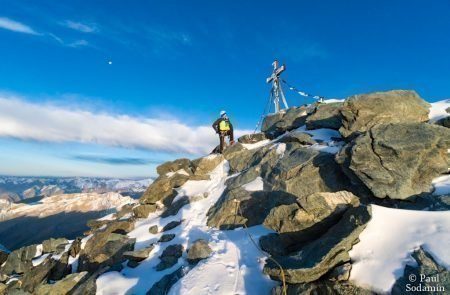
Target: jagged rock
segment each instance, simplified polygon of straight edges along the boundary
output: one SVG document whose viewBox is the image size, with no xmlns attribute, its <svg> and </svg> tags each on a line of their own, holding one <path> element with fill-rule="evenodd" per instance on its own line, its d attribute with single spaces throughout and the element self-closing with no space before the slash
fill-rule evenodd
<svg viewBox="0 0 450 295">
<path fill-rule="evenodd" d="M 49 280 L 51 280 L 56 281 L 61 279 L 72 272 L 72 268 L 69 264 L 69 252 L 66 252 L 61 255 L 60 259 L 56 260 L 55 261 L 55 265 L 52 269 L 49 276 Z"/>
<path fill-rule="evenodd" d="M 351 137 L 365 132 L 378 124 L 389 123 L 412 122 L 424 122 L 428 121 L 428 116 L 430 105 L 418 96 L 416 92 L 412 91 L 396 90 L 395 91 L 377 92 L 352 96 L 347 99 L 342 107 L 341 112 L 343 119 L 343 125 L 339 130 L 343 137 Z"/>
<path fill-rule="evenodd" d="M 6 293 L 7 285 L 3 283 L 0 283 L 0 294 L 4 294 Z"/>
<path fill-rule="evenodd" d="M 265 133 L 268 138 L 274 138 L 284 133 L 284 132 L 292 130 L 302 126 L 305 124 L 307 113 L 311 111 L 308 107 L 301 106 L 303 107 L 292 107 L 284 111 L 269 115 L 264 118 L 261 129 L 262 132 Z"/>
<path fill-rule="evenodd" d="M 163 276 L 163 278 L 152 286 L 150 290 L 145 294 L 149 295 L 167 295 L 171 287 L 181 278 L 188 272 L 188 268 L 180 267 L 175 271 L 167 275 Z"/>
<path fill-rule="evenodd" d="M 157 178 L 147 189 L 139 200 L 141 204 L 154 204 L 160 200 L 165 206 L 170 206 L 173 199 L 177 194 L 176 190 L 173 189 L 182 185 L 189 180 L 190 176 L 183 174 L 177 173 L 170 177 L 164 175 Z"/>
<path fill-rule="evenodd" d="M 224 150 L 223 154 L 224 158 L 228 161 L 230 168 L 230 172 L 233 173 L 239 172 L 247 168 L 250 160 L 255 151 L 246 149 L 241 143 L 236 143 Z"/>
<path fill-rule="evenodd" d="M 27 271 L 24 275 L 21 280 L 22 284 L 21 288 L 25 291 L 33 293 L 36 287 L 47 279 L 51 271 L 56 264 L 56 261 L 49 257 L 47 257 L 43 262 Z"/>
<path fill-rule="evenodd" d="M 433 190 L 431 180 L 448 171 L 447 150 L 450 146 L 450 130 L 444 127 L 423 123 L 399 123 L 397 124 L 383 124 L 372 128 L 365 135 L 361 135 L 352 142 L 346 145 L 336 156 L 336 161 L 341 164 L 345 173 L 351 178 L 354 183 L 362 183 L 378 198 L 406 199 L 414 195 Z"/>
<path fill-rule="evenodd" d="M 124 205 L 119 211 L 114 214 L 114 216 L 116 219 L 120 219 L 126 216 L 127 215 L 131 215 L 133 211 L 134 205 L 135 204 L 126 204 L 128 205 Z"/>
<path fill-rule="evenodd" d="M 74 258 L 80 253 L 81 249 L 81 238 L 76 238 L 72 243 L 69 249 L 69 255 Z"/>
<path fill-rule="evenodd" d="M 182 207 L 190 203 L 190 201 L 189 197 L 185 196 L 184 196 L 173 202 L 171 206 L 167 207 L 165 211 L 161 214 L 162 219 L 163 218 L 176 215 Z"/>
<path fill-rule="evenodd" d="M 310 130 L 315 129 L 326 128 L 338 130 L 342 126 L 342 122 L 341 109 L 343 105 L 343 102 L 338 102 L 334 103 L 319 104 L 316 108 L 313 114 L 312 114 L 306 118 L 306 128 Z"/>
<path fill-rule="evenodd" d="M 149 228 L 149 232 L 153 234 L 157 234 L 159 230 L 157 225 L 154 225 Z"/>
<path fill-rule="evenodd" d="M 272 190 L 281 190 L 299 197 L 306 196 L 318 192 L 335 192 L 343 190 L 349 190 L 350 186 L 348 178 L 343 174 L 339 165 L 335 162 L 334 155 L 327 153 L 305 148 L 298 148 L 288 152 L 286 151 L 282 159 L 270 170 L 266 180 L 272 186 Z"/>
<path fill-rule="evenodd" d="M 61 253 L 65 250 L 65 246 L 70 243 L 69 242 L 68 240 L 64 238 L 60 238 L 56 239 L 51 238 L 51 239 L 43 241 L 42 243 L 43 247 L 43 253 L 49 253 L 56 252 L 57 254 Z"/>
<path fill-rule="evenodd" d="M 135 240 L 123 235 L 109 232 L 97 232 L 93 237 L 88 240 L 84 248 L 80 254 L 78 269 L 79 272 L 83 271 L 87 271 L 91 272 L 105 266 L 113 266 L 122 262 L 126 259 L 122 256 L 124 252 L 133 250 L 135 242 Z"/>
<path fill-rule="evenodd" d="M 260 141 L 268 139 L 264 133 L 260 132 L 260 133 L 251 134 L 247 134 L 242 136 L 238 138 L 238 142 L 244 144 L 251 144 L 256 143 Z"/>
<path fill-rule="evenodd" d="M 183 250 L 183 246 L 178 244 L 176 245 L 171 245 L 166 248 L 163 252 L 159 258 L 161 259 L 160 263 L 156 266 L 156 270 L 159 271 L 169 268 L 175 265 L 180 257 L 182 256 Z"/>
<path fill-rule="evenodd" d="M 213 154 L 206 157 L 204 157 L 197 159 L 192 162 L 194 167 L 193 172 L 194 170 L 194 175 L 207 175 L 215 169 L 224 159 L 223 155 L 219 154 Z"/>
<path fill-rule="evenodd" d="M 158 242 L 160 243 L 163 242 L 167 242 L 173 240 L 175 238 L 175 234 L 163 234 L 160 238 Z"/>
<path fill-rule="evenodd" d="M 406 265 L 405 267 L 403 276 L 396 281 L 390 293 L 394 295 L 419 294 L 430 294 L 428 295 L 444 293 L 450 289 L 450 271 L 436 262 L 432 256 L 421 247 L 413 253 L 412 256 L 417 262 L 417 266 Z M 415 278 L 415 280 L 411 280 L 411 276 Z"/>
<path fill-rule="evenodd" d="M 128 219 L 124 220 L 115 220 L 110 222 L 102 232 L 117 233 L 122 234 L 126 234 L 130 232 L 134 229 L 135 224 L 135 220 L 133 219 Z"/>
<path fill-rule="evenodd" d="M 5 262 L 2 266 L 0 270 L 1 273 L 9 275 L 13 273 L 21 274 L 25 272 L 31 268 L 32 264 L 31 260 L 36 256 L 37 252 L 37 245 L 32 245 L 24 247 L 11 252 L 8 256 Z"/>
<path fill-rule="evenodd" d="M 341 191 L 334 193 L 315 193 L 310 195 L 297 198 L 296 203 L 286 205 L 282 205 L 271 210 L 271 211 L 264 221 L 264 225 L 280 233 L 295 232 L 311 227 L 319 223 L 323 223 L 325 219 L 330 218 L 334 219 L 332 215 L 341 215 L 345 210 L 351 206 L 356 207 L 360 204 L 359 199 L 351 193 L 346 191 Z"/>
<path fill-rule="evenodd" d="M 291 131 L 291 132 L 284 136 L 279 139 L 278 142 L 285 143 L 298 143 L 304 145 L 312 145 L 317 143 L 312 137 L 312 136 L 306 133 L 298 131 Z"/>
<path fill-rule="evenodd" d="M 211 207 L 208 213 L 208 226 L 224 229 L 232 229 L 247 224 L 247 226 L 251 226 L 261 224 L 269 213 L 271 209 L 280 205 L 295 202 L 295 197 L 287 193 L 283 192 L 256 191 L 250 192 L 242 188 L 241 188 L 230 190 L 226 190 L 215 205 Z M 234 202 L 238 199 L 239 203 Z"/>
<path fill-rule="evenodd" d="M 94 231 L 109 223 L 111 221 L 109 220 L 101 220 L 95 219 L 93 220 L 88 220 L 87 225 L 92 231 Z"/>
<path fill-rule="evenodd" d="M 160 176 L 164 176 L 168 173 L 172 172 L 176 172 L 180 170 L 185 170 L 188 174 L 192 174 L 192 162 L 188 159 L 182 158 L 184 159 L 178 159 L 174 161 L 170 161 L 162 164 L 157 167 L 157 172 Z"/>
<path fill-rule="evenodd" d="M 331 280 L 338 281 L 348 281 L 350 277 L 350 273 L 352 268 L 352 264 L 350 263 L 346 263 L 336 267 L 328 274 L 328 278 Z"/>
<path fill-rule="evenodd" d="M 437 125 L 440 125 L 447 128 L 450 128 L 450 116 L 448 116 L 448 117 L 440 119 L 437 121 L 436 122 Z"/>
<path fill-rule="evenodd" d="M 355 208 L 351 208 L 347 210 L 341 220 L 327 231 L 324 235 L 303 247 L 301 251 L 293 255 L 280 257 L 276 258 L 284 270 L 286 281 L 291 284 L 310 282 L 317 280 L 336 266 L 351 260 L 348 252 L 357 241 L 360 233 L 362 232 L 370 218 L 370 208 L 363 206 Z M 264 272 L 272 277 L 272 279 L 281 280 L 281 272 L 277 265 L 270 260 L 268 260 L 264 268 Z"/>
<path fill-rule="evenodd" d="M 101 266 L 96 270 L 89 276 L 87 275 L 80 280 L 76 285 L 70 292 L 70 295 L 96 295 L 96 281 L 99 276 L 108 271 L 113 270 L 108 266 Z"/>
<path fill-rule="evenodd" d="M 35 295 L 62 295 L 69 294 L 72 289 L 87 277 L 88 272 L 82 272 L 80 273 L 75 273 L 67 275 L 66 277 L 58 281 L 53 284 L 44 284 L 37 287 L 35 291 Z"/>
<path fill-rule="evenodd" d="M 354 285 L 350 282 L 338 282 L 326 280 L 320 280 L 314 282 L 288 285 L 287 290 L 287 295 L 320 295 L 324 294 L 331 295 L 376 295 L 371 291 Z M 284 295 L 283 291 L 281 286 L 273 288 L 271 295 Z"/>
<path fill-rule="evenodd" d="M 207 241 L 202 239 L 198 239 L 200 240 L 196 240 L 188 250 L 187 253 L 187 260 L 191 263 L 197 263 L 201 260 L 210 257 L 212 250 L 209 245 Z"/>
<path fill-rule="evenodd" d="M 170 222 L 163 227 L 162 232 L 168 231 L 178 226 L 183 222 L 181 221 L 172 221 Z"/>
<path fill-rule="evenodd" d="M 138 250 L 131 251 L 127 251 L 123 253 L 124 258 L 133 261 L 140 262 L 146 259 L 154 248 L 154 246 L 152 243 L 151 245 L 145 248 Z"/>
<path fill-rule="evenodd" d="M 9 251 L 5 250 L 7 249 L 3 250 L 0 247 L 0 266 L 7 260 L 9 253 Z"/>
<path fill-rule="evenodd" d="M 138 218 L 147 218 L 149 214 L 154 212 L 157 210 L 157 206 L 153 204 L 142 204 L 133 208 L 133 212 L 135 217 Z"/>
</svg>

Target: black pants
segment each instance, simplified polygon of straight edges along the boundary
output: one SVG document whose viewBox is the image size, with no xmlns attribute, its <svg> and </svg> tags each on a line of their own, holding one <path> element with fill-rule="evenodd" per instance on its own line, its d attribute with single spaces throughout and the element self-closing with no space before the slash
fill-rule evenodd
<svg viewBox="0 0 450 295">
<path fill-rule="evenodd" d="M 228 136 L 230 142 L 234 141 L 233 131 L 222 131 L 220 133 L 219 131 L 220 145 L 219 150 L 221 154 L 223 152 L 225 145 L 225 137 Z"/>
</svg>

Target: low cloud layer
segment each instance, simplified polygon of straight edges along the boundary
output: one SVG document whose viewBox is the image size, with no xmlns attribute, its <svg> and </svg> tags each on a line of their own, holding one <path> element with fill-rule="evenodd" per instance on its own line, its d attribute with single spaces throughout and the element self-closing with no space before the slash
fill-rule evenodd
<svg viewBox="0 0 450 295">
<path fill-rule="evenodd" d="M 115 146 L 147 149 L 147 150 L 178 153 L 185 153 L 199 155 L 209 153 L 218 142 L 218 138 L 210 126 L 189 126 L 174 119 L 138 118 L 123 115 L 119 115 L 94 113 L 89 111 L 75 110 L 57 106 L 37 104 L 22 100 L 15 97 L 0 95 L 0 136 L 18 138 L 17 139 L 60 143 L 65 142 L 93 143 L 109 146 Z M 246 131 L 236 131 L 238 136 Z"/>
<path fill-rule="evenodd" d="M 121 165 L 141 165 L 158 164 L 162 163 L 159 161 L 151 159 L 131 157 L 111 157 L 100 155 L 76 155 L 72 157 L 73 159 L 78 160 L 90 162 L 95 162 L 104 164 Z"/>
</svg>

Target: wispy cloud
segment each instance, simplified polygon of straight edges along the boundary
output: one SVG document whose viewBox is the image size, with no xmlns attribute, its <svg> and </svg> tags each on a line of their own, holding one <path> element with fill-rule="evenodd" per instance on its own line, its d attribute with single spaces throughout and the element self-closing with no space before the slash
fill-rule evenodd
<svg viewBox="0 0 450 295">
<path fill-rule="evenodd" d="M 57 36 L 55 34 L 49 33 L 48 36 L 49 36 L 59 44 L 63 46 L 74 48 L 78 48 L 90 46 L 92 45 L 87 41 L 83 39 L 72 41 L 68 42 Z"/>
<path fill-rule="evenodd" d="M 4 17 L 0 17 L 0 28 L 8 30 L 15 32 L 36 35 L 41 35 L 29 26 L 17 21 Z"/>
<path fill-rule="evenodd" d="M 85 33 L 93 33 L 98 31 L 99 30 L 97 25 L 93 23 L 85 23 L 68 20 L 67 20 L 62 24 L 67 27 L 71 29 Z"/>
<path fill-rule="evenodd" d="M 70 109 L 58 106 L 35 104 L 15 97 L 0 95 L 0 136 L 17 138 L 27 140 L 54 142 L 71 142 L 92 143 L 104 145 L 146 149 L 155 151 L 196 154 L 205 154 L 210 152 L 217 143 L 217 138 L 210 126 L 191 126 L 174 119 L 144 118 L 136 118 L 125 115 L 118 115 Z M 236 131 L 237 135 L 251 131 Z"/>
<path fill-rule="evenodd" d="M 76 155 L 72 157 L 72 159 L 90 162 L 94 162 L 106 164 L 119 165 L 144 165 L 155 164 L 159 164 L 162 162 L 156 160 L 143 158 L 127 157 L 114 157 L 102 155 L 82 154 L 80 155 Z"/>
</svg>

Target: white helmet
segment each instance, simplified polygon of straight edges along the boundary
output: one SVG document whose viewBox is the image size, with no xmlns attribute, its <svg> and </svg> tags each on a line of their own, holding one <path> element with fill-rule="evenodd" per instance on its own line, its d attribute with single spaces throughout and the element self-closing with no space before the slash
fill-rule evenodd
<svg viewBox="0 0 450 295">
<path fill-rule="evenodd" d="M 225 115 L 226 115 L 226 111 L 222 110 L 220 113 L 220 115 L 221 117 Z"/>
</svg>

